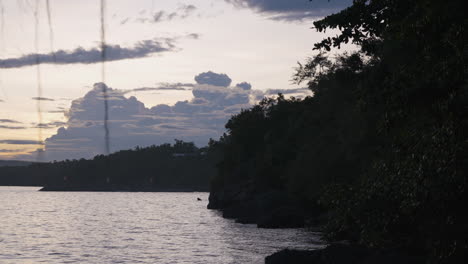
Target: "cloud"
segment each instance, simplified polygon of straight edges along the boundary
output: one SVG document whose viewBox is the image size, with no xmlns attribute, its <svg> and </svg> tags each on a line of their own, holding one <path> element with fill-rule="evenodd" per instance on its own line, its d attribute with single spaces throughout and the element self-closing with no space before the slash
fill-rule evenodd
<svg viewBox="0 0 468 264">
<path fill-rule="evenodd" d="M 200 146 L 206 145 L 210 138 L 217 138 L 225 132 L 225 124 L 233 114 L 239 113 L 243 109 L 250 108 L 252 104 L 263 98 L 267 94 L 263 91 L 252 89 L 251 85 L 245 82 L 232 87 L 230 77 L 225 74 L 206 72 L 196 76 L 197 83 L 161 83 L 154 87 L 143 87 L 127 90 L 120 90 L 107 87 L 109 112 L 109 119 L 108 124 L 110 132 L 111 151 L 130 149 L 136 146 L 149 146 L 172 142 L 175 138 L 194 142 Z M 91 158 L 96 155 L 105 153 L 104 134 L 104 113 L 102 88 L 105 84 L 97 82 L 82 98 L 72 100 L 70 109 L 65 112 L 67 123 L 55 122 L 40 125 L 44 128 L 59 127 L 54 135 L 46 139 L 44 148 L 45 152 L 41 154 L 48 160 Z M 162 104 L 151 107 L 147 107 L 135 97 L 127 94 L 132 91 L 139 92 L 158 90 L 182 90 L 191 90 L 193 96 L 191 100 L 179 101 L 173 105 Z M 35 158 L 35 152 L 21 158 L 26 159 Z M 301 92 L 301 89 L 290 89 L 281 91 Z M 268 93 L 279 92 L 276 90 L 268 90 Z"/>
<path fill-rule="evenodd" d="M 128 92 L 142 92 L 151 91 L 170 90 L 175 90 L 180 91 L 185 90 L 189 90 L 193 88 L 194 84 L 188 83 L 162 83 L 157 87 L 146 87 L 136 88 L 129 90 L 125 91 Z"/>
<path fill-rule="evenodd" d="M 244 82 L 236 84 L 236 87 L 242 88 L 244 90 L 250 90 L 252 89 L 252 85 L 251 84 L 246 82 Z"/>
<path fill-rule="evenodd" d="M 250 99 L 249 98 L 249 93 L 241 88 L 230 88 L 226 89 L 226 87 L 222 86 L 204 85 L 200 85 L 195 87 L 192 92 L 196 100 L 204 100 L 208 102 L 211 102 L 218 106 L 227 106 L 245 104 L 249 104 Z"/>
<path fill-rule="evenodd" d="M 58 107 L 54 110 L 52 110 L 46 111 L 49 113 L 66 113 L 66 111 L 64 107 Z"/>
<path fill-rule="evenodd" d="M 200 38 L 201 36 L 200 34 L 196 33 L 191 33 L 187 35 L 187 38 L 196 39 L 196 40 Z"/>
<path fill-rule="evenodd" d="M 53 121 L 55 122 L 43 123 L 35 124 L 33 128 L 41 128 L 48 129 L 55 128 L 63 126 L 67 124 L 66 122 L 57 121 Z"/>
<path fill-rule="evenodd" d="M 55 101 L 54 99 L 43 97 L 33 97 L 30 99 L 34 100 L 39 101 Z"/>
<path fill-rule="evenodd" d="M 127 17 L 128 18 L 126 18 L 122 20 L 121 20 L 120 24 L 123 25 L 124 25 L 131 19 Z"/>
<path fill-rule="evenodd" d="M 182 5 L 178 8 L 178 11 L 181 11 L 181 15 L 180 13 L 179 17 L 185 18 L 189 16 L 194 13 L 197 9 L 197 7 L 193 5 L 184 5 L 186 4 Z"/>
<path fill-rule="evenodd" d="M 142 23 L 158 23 L 175 20 L 182 20 L 187 18 L 191 16 L 196 12 L 197 8 L 197 7 L 193 5 L 189 5 L 183 4 L 185 5 L 181 5 L 174 11 L 170 12 L 163 10 L 158 11 L 151 14 L 149 16 L 137 18 L 136 21 Z M 121 21 L 122 25 L 128 22 L 128 18 Z M 141 16 L 145 13 L 140 13 Z"/>
<path fill-rule="evenodd" d="M 224 125 L 233 114 L 238 113 L 241 109 L 250 107 L 253 94 L 262 92 L 255 90 L 245 90 L 239 87 L 228 87 L 232 80 L 225 74 L 209 72 L 198 76 L 209 76 L 198 83 L 162 83 L 155 87 L 145 87 L 122 91 L 117 89 L 107 88 L 109 99 L 109 122 L 111 145 L 111 151 L 134 148 L 136 146 L 144 146 L 155 145 L 172 142 L 175 138 L 195 142 L 198 146 L 206 145 L 209 139 L 221 136 L 225 131 Z M 57 130 L 56 134 L 46 139 L 44 156 L 49 160 L 55 160 L 79 158 L 89 158 L 105 152 L 104 139 L 104 126 L 103 121 L 104 113 L 102 89 L 104 84 L 98 83 L 81 98 L 72 101 L 70 109 L 66 112 L 67 122 Z M 181 89 L 192 90 L 193 96 L 192 100 L 180 101 L 171 106 L 163 104 L 148 108 L 133 96 L 126 97 L 127 91 L 145 91 L 171 89 Z M 211 85 L 214 83 L 224 85 L 222 86 Z M 30 154 L 31 159 L 36 154 Z"/>
<path fill-rule="evenodd" d="M 18 124 L 22 122 L 20 122 L 15 120 L 9 119 L 0 119 L 0 123 L 7 123 Z"/>
<path fill-rule="evenodd" d="M 79 47 L 71 51 L 63 50 L 59 50 L 54 53 L 40 54 L 29 54 L 14 58 L 0 59 L 0 68 L 18 68 L 35 65 L 39 62 L 45 64 L 58 64 L 62 65 L 67 64 L 90 64 L 102 62 L 101 52 L 100 48 L 85 49 L 81 47 Z M 133 47 L 122 47 L 119 45 L 110 45 L 106 46 L 106 61 L 116 61 L 120 60 L 144 58 L 158 53 L 171 52 L 177 51 L 176 42 L 180 37 L 174 37 L 172 38 L 157 38 L 150 40 L 145 40 L 137 42 Z M 198 39 L 198 34 L 191 33 L 183 37 L 185 38 Z"/>
<path fill-rule="evenodd" d="M 299 94 L 308 95 L 312 95 L 312 91 L 308 88 L 297 88 L 295 89 L 268 89 L 265 94 L 268 95 L 275 95 L 280 93 L 284 95 L 293 94 Z"/>
<path fill-rule="evenodd" d="M 205 72 L 195 76 L 195 81 L 199 84 L 206 84 L 210 85 L 223 87 L 227 87 L 231 84 L 232 80 L 225 74 L 220 74 L 209 71 L 210 72 Z"/>
<path fill-rule="evenodd" d="M 21 149 L 13 149 L 15 150 L 9 149 L 0 149 L 0 153 L 18 153 L 24 151 Z"/>
<path fill-rule="evenodd" d="M 4 144 L 21 145 L 44 145 L 44 142 L 33 140 L 0 140 L 0 144 Z"/>
<path fill-rule="evenodd" d="M 65 107 L 61 106 L 56 107 L 54 110 L 50 110 L 46 112 L 50 113 L 66 113 L 66 111 Z"/>
<path fill-rule="evenodd" d="M 286 21 L 302 21 L 308 19 L 313 19 L 331 14 L 341 10 L 351 5 L 353 0 L 315 0 L 311 1 L 305 0 L 224 0 L 227 2 L 239 8 L 248 8 L 253 10 L 256 12 L 266 16 L 270 19 Z"/>
<path fill-rule="evenodd" d="M 8 126 L 0 125 L 0 129 L 4 129 L 17 130 L 26 129 L 26 127 L 22 126 Z"/>
<path fill-rule="evenodd" d="M 37 124 L 33 123 L 32 129 L 33 128 L 43 128 L 47 129 L 54 128 L 66 125 L 66 123 L 59 121 L 55 121 L 53 122 Z M 8 129 L 15 130 L 26 129 L 29 127 L 23 126 L 18 126 L 4 125 L 0 125 L 0 129 Z M 23 124 L 20 122 L 15 120 L 7 119 L 0 119 L 0 123 L 9 124 Z M 63 114 L 63 109 L 62 112 Z"/>
</svg>

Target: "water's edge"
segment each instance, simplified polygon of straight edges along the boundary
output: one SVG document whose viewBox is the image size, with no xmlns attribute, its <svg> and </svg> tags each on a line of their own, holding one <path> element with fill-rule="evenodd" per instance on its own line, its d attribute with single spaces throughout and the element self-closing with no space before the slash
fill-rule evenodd
<svg viewBox="0 0 468 264">
<path fill-rule="evenodd" d="M 424 264 L 426 257 L 424 253 L 417 250 L 401 249 L 371 249 L 356 245 L 345 243 L 334 243 L 323 249 L 311 250 L 293 250 L 285 249 L 277 252 L 265 258 L 265 264 L 281 264 L 285 263 L 306 264 L 314 263 L 315 264 L 327 264 L 331 263 L 338 264 L 361 263 L 370 264 L 391 264 L 395 263 L 404 264 Z"/>
<path fill-rule="evenodd" d="M 45 186 L 38 191 L 47 192 L 208 192 L 209 190 L 205 187 L 178 187 L 158 188 L 152 187 L 130 186 L 101 186 L 103 187 L 97 186 Z"/>
<path fill-rule="evenodd" d="M 223 218 L 220 212 L 206 209 L 208 198 L 208 192 L 129 192 L 39 192 L 39 187 L 0 187 L 0 199 L 5 202 L 0 203 L 0 242 L 1 246 L 0 257 L 2 264 L 30 263 L 100 263 L 104 264 L 119 263 L 177 263 L 206 264 L 265 263 L 265 257 L 285 248 L 300 250 L 308 250 L 324 247 L 319 236 L 304 229 L 261 229 L 253 225 L 238 224 L 233 220 Z"/>
</svg>

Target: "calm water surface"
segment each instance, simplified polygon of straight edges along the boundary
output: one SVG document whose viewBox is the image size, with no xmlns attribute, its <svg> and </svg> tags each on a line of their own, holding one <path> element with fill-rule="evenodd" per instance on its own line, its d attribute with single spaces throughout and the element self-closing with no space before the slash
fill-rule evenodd
<svg viewBox="0 0 468 264">
<path fill-rule="evenodd" d="M 265 256 L 284 248 L 308 249 L 322 247 L 318 235 L 299 229 L 288 229 L 276 230 L 258 229 L 253 225 L 236 224 L 231 220 L 223 219 L 218 212 L 206 209 L 208 193 L 93 193 L 37 192 L 38 188 L 12 187 L 0 187 L 0 263 L 22 263 L 178 263 L 263 263 Z M 199 196 L 203 201 L 196 201 Z"/>
</svg>

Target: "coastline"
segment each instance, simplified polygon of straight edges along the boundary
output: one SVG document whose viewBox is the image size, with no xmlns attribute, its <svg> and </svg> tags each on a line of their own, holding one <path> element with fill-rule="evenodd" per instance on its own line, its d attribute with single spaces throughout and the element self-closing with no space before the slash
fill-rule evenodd
<svg viewBox="0 0 468 264">
<path fill-rule="evenodd" d="M 205 187 L 157 187 L 159 188 L 152 187 L 130 186 L 44 186 L 38 191 L 45 192 L 209 192 L 209 189 Z"/>
<path fill-rule="evenodd" d="M 308 208 L 299 202 L 297 198 L 289 196 L 284 191 L 272 190 L 258 193 L 249 188 L 237 186 L 237 188 L 224 189 L 210 192 L 208 208 L 220 211 L 224 218 L 233 219 L 238 223 L 247 224 L 256 224 L 258 228 L 307 228 L 318 231 L 323 224 L 326 212 L 318 208 Z M 424 264 L 428 254 L 418 249 L 402 248 L 367 248 L 363 246 L 345 241 L 334 241 L 322 249 L 312 250 L 305 250 L 283 249 L 265 258 L 265 264 L 278 264 L 289 263 L 300 264 L 304 263 L 327 264 Z"/>
<path fill-rule="evenodd" d="M 371 249 L 355 245 L 344 243 L 333 243 L 323 249 L 313 250 L 293 250 L 285 249 L 275 253 L 265 258 L 265 264 L 282 264 L 286 263 L 305 264 L 313 263 L 314 264 L 392 264 L 396 263 L 401 264 L 424 264 L 426 259 L 424 253 L 417 250 L 405 249 Z"/>
</svg>

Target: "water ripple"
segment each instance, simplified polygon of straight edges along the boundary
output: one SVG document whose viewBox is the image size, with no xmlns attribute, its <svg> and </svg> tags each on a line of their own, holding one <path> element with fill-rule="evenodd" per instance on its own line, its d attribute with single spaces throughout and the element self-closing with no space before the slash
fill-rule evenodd
<svg viewBox="0 0 468 264">
<path fill-rule="evenodd" d="M 222 218 L 218 212 L 206 210 L 206 202 L 197 201 L 198 196 L 207 202 L 208 193 L 94 193 L 36 192 L 35 188 L 0 187 L 0 259 L 2 264 L 25 263 L 193 263 L 207 264 L 214 263 L 263 263 L 265 256 L 284 248 L 309 249 L 323 247 L 317 235 L 300 229 L 269 230 L 257 228 L 253 225 L 243 225 Z"/>
</svg>

